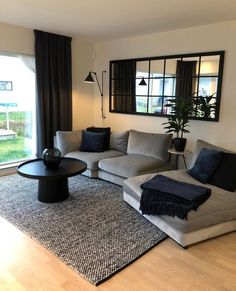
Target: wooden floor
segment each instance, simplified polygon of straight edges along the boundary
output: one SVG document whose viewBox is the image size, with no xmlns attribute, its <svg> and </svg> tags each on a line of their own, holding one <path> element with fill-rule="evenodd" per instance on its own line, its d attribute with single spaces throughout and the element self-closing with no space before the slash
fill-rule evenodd
<svg viewBox="0 0 236 291">
<path fill-rule="evenodd" d="M 0 218 L 0 289 L 5 291 L 10 290 L 18 291 L 25 290 L 63 290 L 90 291 L 94 290 L 101 291 L 139 291 L 174 290 L 236 290 L 236 232 L 229 234 L 192 246 L 185 250 L 173 241 L 171 239 L 167 239 L 135 262 L 104 283 L 96 287 L 89 283 L 48 251 L 36 242 L 21 232 L 9 223 Z"/>
</svg>

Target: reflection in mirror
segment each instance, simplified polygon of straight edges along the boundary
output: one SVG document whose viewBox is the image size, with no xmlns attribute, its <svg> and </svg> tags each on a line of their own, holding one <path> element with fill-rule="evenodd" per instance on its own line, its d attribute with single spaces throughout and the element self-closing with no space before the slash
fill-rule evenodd
<svg viewBox="0 0 236 291">
<path fill-rule="evenodd" d="M 110 61 L 110 112 L 115 112 L 133 114 L 142 114 L 154 116 L 166 116 L 170 115 L 170 109 L 166 105 L 169 99 L 178 98 L 178 97 L 191 98 L 193 107 L 191 119 L 200 119 L 214 121 L 218 121 L 219 116 L 220 100 L 223 70 L 224 52 L 219 50 L 219 52 L 201 53 L 183 55 L 137 59 Z M 146 85 L 142 86 L 140 84 L 141 79 L 145 81 Z"/>
<path fill-rule="evenodd" d="M 164 73 L 164 60 L 152 60 L 154 61 L 150 62 L 150 78 L 161 77 L 163 77 Z"/>
<path fill-rule="evenodd" d="M 200 96 L 208 96 L 216 93 L 217 89 L 217 84 L 218 78 L 216 77 L 202 77 L 202 75 L 199 79 L 199 83 L 198 94 Z"/>
<path fill-rule="evenodd" d="M 137 78 L 148 77 L 149 67 L 149 62 L 147 61 L 143 61 L 139 62 L 136 62 L 136 76 Z"/>
<path fill-rule="evenodd" d="M 144 78 L 146 84 L 145 86 L 141 86 L 139 85 L 140 83 L 140 79 L 136 79 L 136 96 L 142 95 L 147 96 L 148 94 L 149 83 L 149 79 L 146 79 Z"/>
<path fill-rule="evenodd" d="M 181 59 L 179 58 L 177 59 L 168 59 L 166 60 L 165 71 L 165 76 L 168 77 L 174 77 L 176 76 L 177 62 L 177 61 L 181 61 Z"/>
<path fill-rule="evenodd" d="M 150 79 L 149 94 L 150 96 L 157 95 L 163 95 L 163 79 L 158 78 L 156 79 Z"/>
<path fill-rule="evenodd" d="M 220 56 L 206 56 L 201 58 L 200 75 L 206 75 L 204 76 L 211 75 L 218 75 L 219 67 Z"/>
</svg>

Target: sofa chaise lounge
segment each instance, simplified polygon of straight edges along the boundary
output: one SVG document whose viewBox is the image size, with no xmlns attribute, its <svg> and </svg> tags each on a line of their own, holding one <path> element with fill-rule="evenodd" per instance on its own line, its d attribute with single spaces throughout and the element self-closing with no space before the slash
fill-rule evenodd
<svg viewBox="0 0 236 291">
<path fill-rule="evenodd" d="M 224 190 L 218 187 L 208 184 L 203 184 L 191 176 L 184 170 L 173 170 L 160 173 L 161 174 L 176 180 L 210 188 L 212 192 L 209 199 L 199 207 L 197 211 L 190 211 L 187 220 L 183 220 L 177 217 L 173 217 L 165 215 L 158 216 L 148 215 L 143 215 L 145 217 L 181 245 L 185 247 L 192 244 L 229 232 L 236 230 L 236 193 Z M 124 200 L 139 212 L 140 200 L 142 191 L 140 185 L 154 177 L 156 173 L 154 174 L 148 174 L 129 178 L 124 181 L 123 192 Z M 198 139 L 195 149 L 192 162 L 193 165 L 198 155 L 203 148 L 226 151 L 223 149 Z"/>
</svg>

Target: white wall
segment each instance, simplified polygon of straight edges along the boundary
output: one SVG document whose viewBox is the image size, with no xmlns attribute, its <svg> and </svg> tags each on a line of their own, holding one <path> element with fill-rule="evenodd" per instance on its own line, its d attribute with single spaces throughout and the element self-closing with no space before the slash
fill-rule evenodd
<svg viewBox="0 0 236 291">
<path fill-rule="evenodd" d="M 73 100 L 73 129 L 80 129 L 91 125 L 94 121 L 94 88 L 82 83 L 85 76 L 88 71 L 93 69 L 93 60 L 94 48 L 92 43 L 75 38 L 73 38 L 72 43 L 72 80 L 73 92 L 72 96 Z M 34 55 L 34 35 L 33 30 L 11 25 L 0 23 L 0 51 Z"/>
<path fill-rule="evenodd" d="M 0 23 L 0 51 L 12 52 L 25 54 L 34 55 L 34 38 L 33 31 L 29 29 L 23 28 L 16 26 Z"/>
<path fill-rule="evenodd" d="M 94 71 L 94 63 L 93 59 L 94 49 L 93 44 L 88 42 L 82 41 L 77 38 L 73 38 L 72 43 L 72 83 L 73 95 L 73 130 L 81 129 L 85 128 L 94 124 L 94 86 L 83 82 L 87 75 L 89 71 Z"/>
<path fill-rule="evenodd" d="M 178 30 L 135 37 L 102 42 L 97 42 L 95 45 L 96 58 L 95 63 L 95 69 L 99 74 L 103 69 L 107 70 L 107 74 L 105 82 L 105 109 L 107 118 L 102 122 L 100 111 L 100 97 L 96 91 L 94 112 L 95 116 L 94 121 L 96 125 L 100 125 L 111 126 L 112 130 L 121 130 L 133 128 L 134 129 L 149 132 L 164 132 L 162 123 L 166 121 L 166 118 L 129 115 L 125 114 L 109 113 L 109 91 L 108 87 L 109 81 L 109 60 L 132 58 L 158 56 L 176 54 L 225 50 L 225 57 L 223 83 L 221 103 L 220 118 L 220 122 L 190 121 L 190 127 L 191 133 L 185 136 L 188 138 L 188 147 L 192 148 L 194 141 L 199 138 L 209 141 L 236 151 L 236 91 L 235 87 L 236 47 L 235 34 L 236 36 L 236 21 L 226 22 Z"/>
</svg>

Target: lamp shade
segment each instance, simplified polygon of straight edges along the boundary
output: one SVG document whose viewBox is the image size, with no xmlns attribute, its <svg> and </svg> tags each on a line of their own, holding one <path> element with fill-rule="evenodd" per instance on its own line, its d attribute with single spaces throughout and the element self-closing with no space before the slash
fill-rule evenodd
<svg viewBox="0 0 236 291">
<path fill-rule="evenodd" d="M 94 83 L 95 82 L 92 76 L 91 72 L 90 71 L 88 75 L 84 81 L 84 82 L 89 83 Z"/>
<path fill-rule="evenodd" d="M 144 81 L 144 77 L 143 76 L 141 81 L 140 81 L 139 85 L 144 86 L 148 85 L 147 84 L 145 80 Z"/>
</svg>

